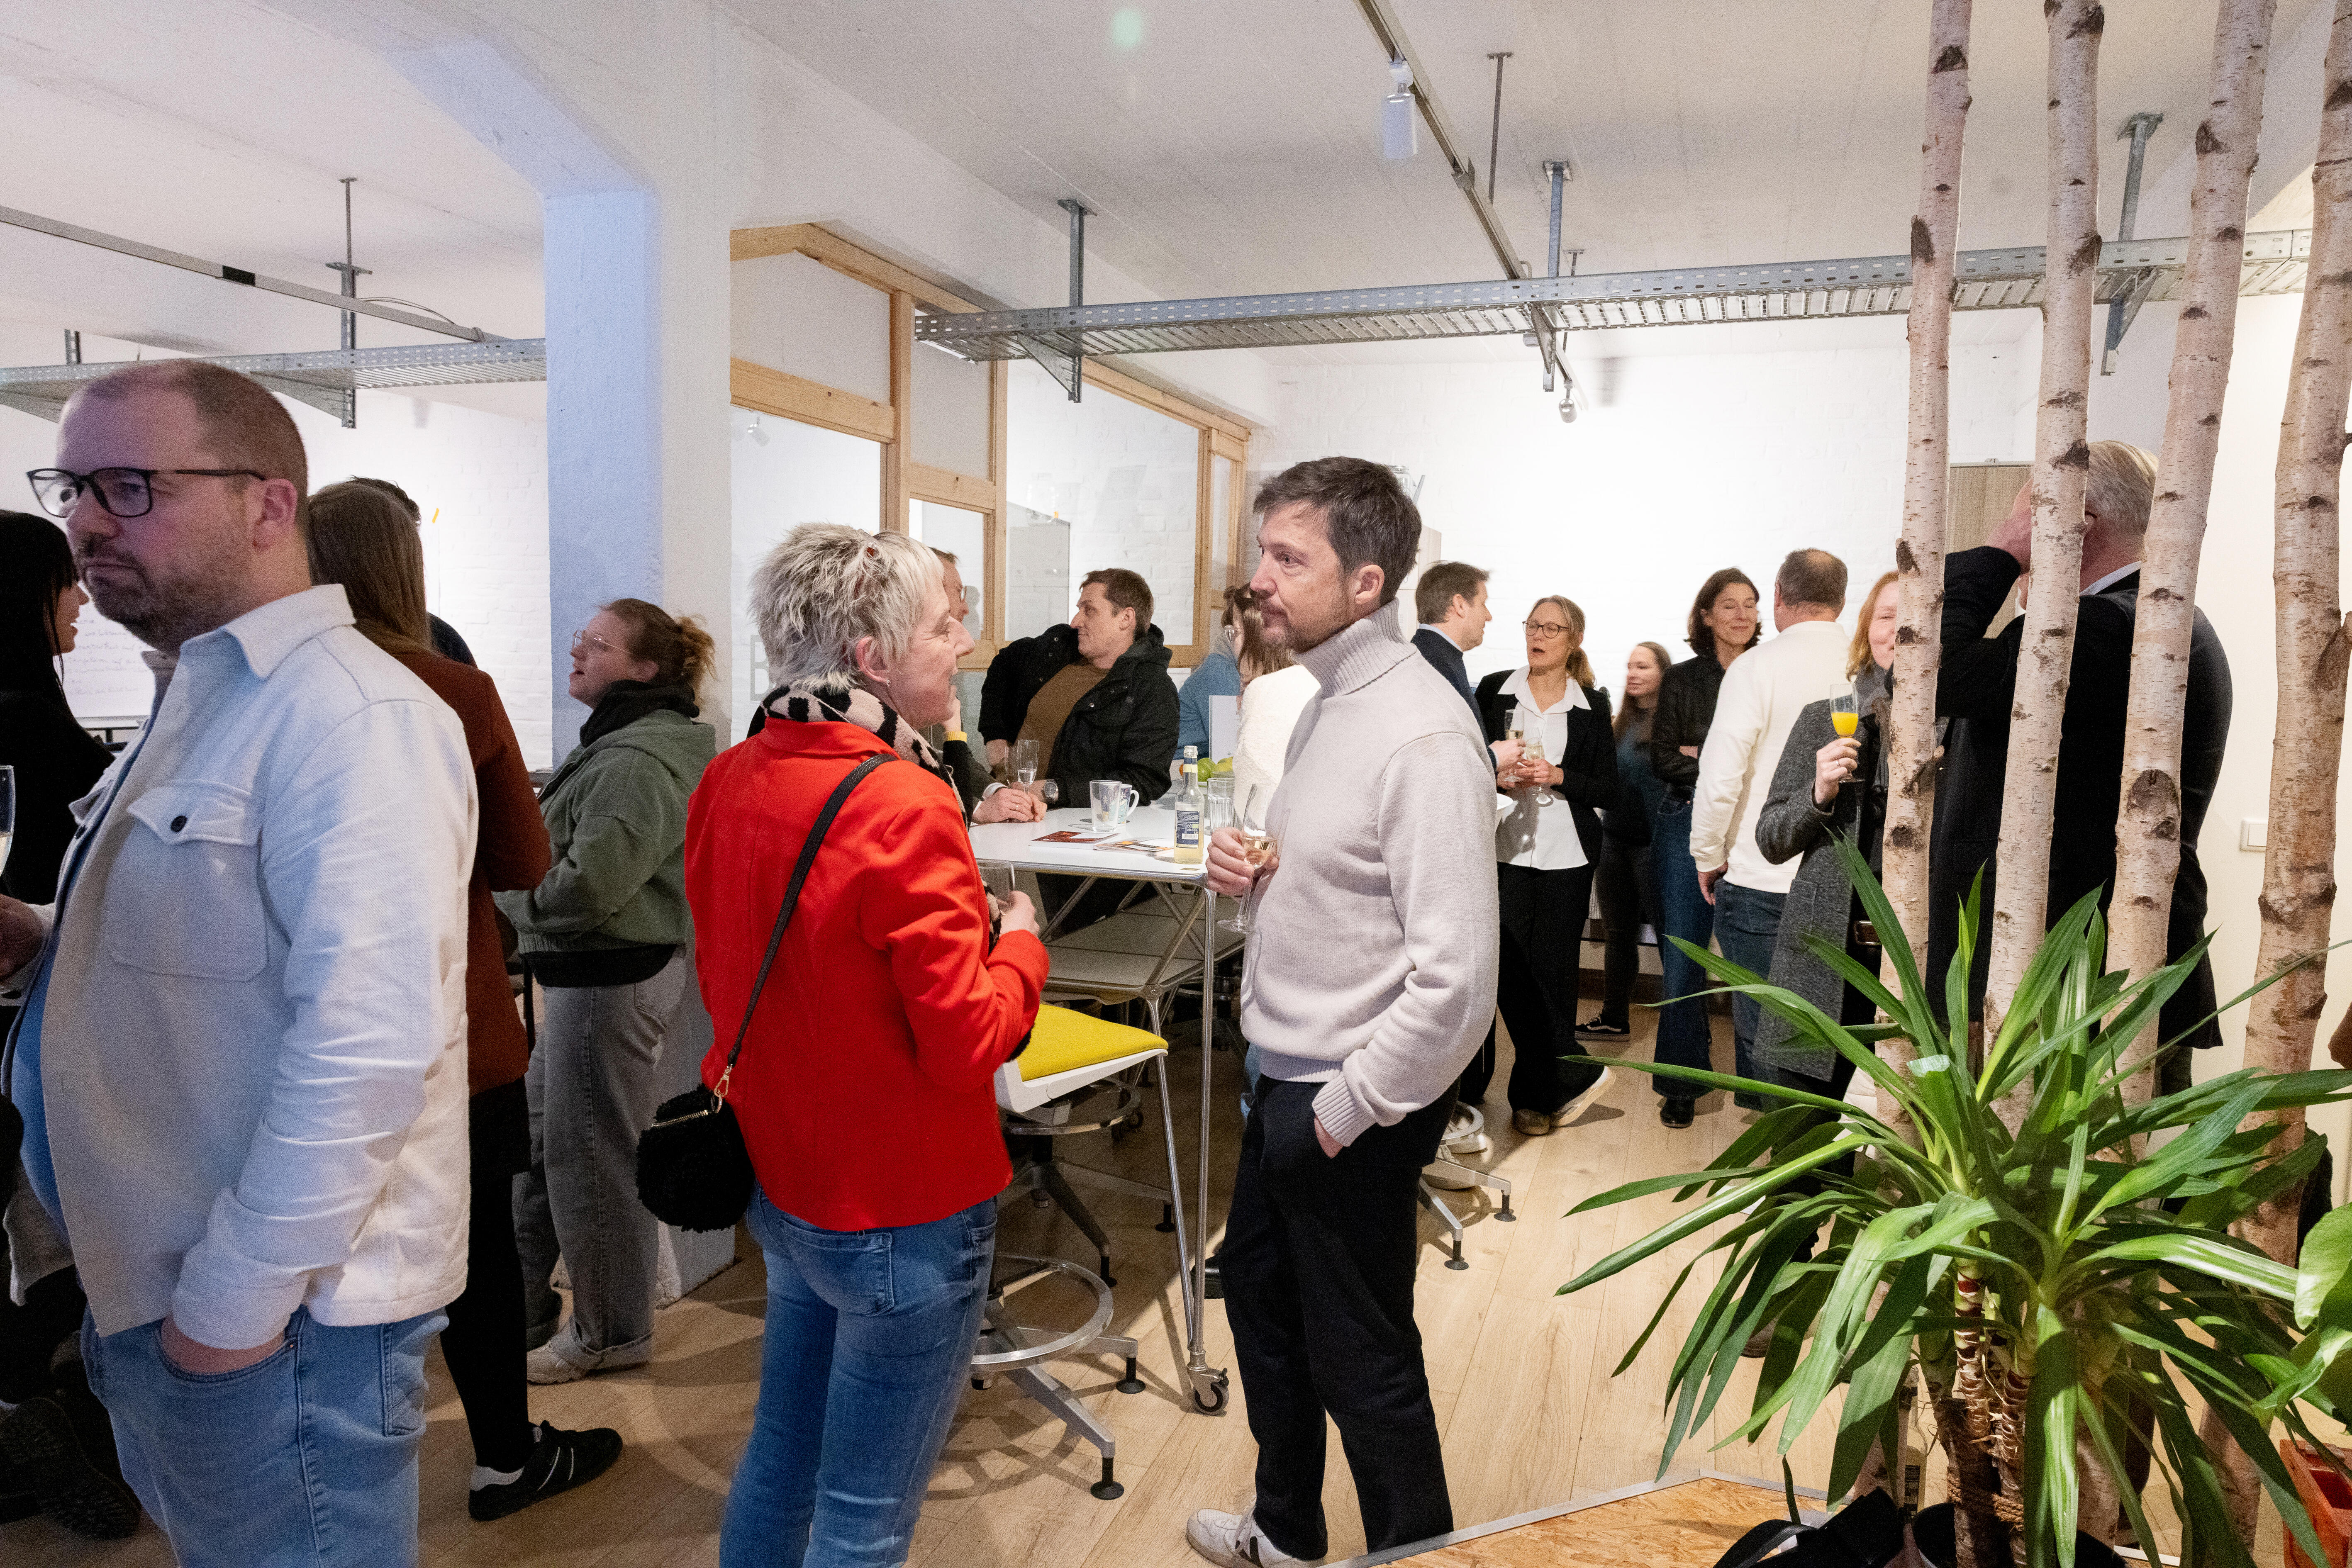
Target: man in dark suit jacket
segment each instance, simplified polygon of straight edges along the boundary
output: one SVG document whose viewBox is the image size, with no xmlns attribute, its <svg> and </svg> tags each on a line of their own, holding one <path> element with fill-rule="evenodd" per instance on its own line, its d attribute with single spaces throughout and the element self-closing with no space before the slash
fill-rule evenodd
<svg viewBox="0 0 2352 1568">
<path fill-rule="evenodd" d="M 2117 441 L 2092 444 L 2079 610 L 2058 762 L 2047 915 L 2053 922 L 2094 888 L 2111 899 L 2139 561 L 2153 490 L 2154 461 L 2148 453 Z M 2021 493 L 2015 508 L 1985 547 L 1953 554 L 1947 561 L 1937 710 L 1950 719 L 1934 818 L 1931 859 L 1930 970 L 1934 995 L 1957 946 L 1957 911 L 1980 868 L 1984 875 L 1983 911 L 1992 909 L 2011 706 L 2023 633 L 2022 616 L 1990 640 L 1984 635 L 2013 585 L 2030 567 L 2032 528 L 2030 496 Z M 2197 844 L 2223 758 L 2233 698 L 2227 657 L 2210 622 L 2200 611 L 2195 617 L 2186 695 L 2180 773 L 2179 862 L 2170 912 L 2167 959 L 2176 959 L 2203 934 L 2208 891 Z M 2204 961 L 2161 1013 L 2162 1038 L 2171 1039 L 2212 1013 L 2218 1002 L 2210 961 Z M 1970 991 L 1972 1009 L 1981 1004 L 1990 942 L 1981 929 Z M 2177 1051 L 2164 1065 L 2165 1086 L 2187 1087 L 2189 1061 Z M 2221 1043 L 2218 1028 L 2207 1022 L 2186 1043 L 2200 1048 Z"/>
<path fill-rule="evenodd" d="M 1411 641 L 1476 712 L 1477 705 L 1466 675 L 1464 653 L 1480 644 L 1493 615 L 1487 607 L 1486 571 L 1461 562 L 1443 561 L 1431 564 L 1421 575 L 1415 591 L 1415 612 L 1420 623 Z"/>
</svg>

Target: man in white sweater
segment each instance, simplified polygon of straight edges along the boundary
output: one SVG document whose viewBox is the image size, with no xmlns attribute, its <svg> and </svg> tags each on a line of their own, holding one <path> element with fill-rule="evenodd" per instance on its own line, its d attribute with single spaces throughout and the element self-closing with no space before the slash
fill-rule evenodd
<svg viewBox="0 0 2352 1568">
<path fill-rule="evenodd" d="M 1212 1562 L 1260 1567 L 1319 1559 L 1328 1549 L 1321 1498 L 1328 1415 L 1339 1427 L 1373 1551 L 1422 1540 L 1454 1528 L 1413 1307 L 1416 1181 L 1446 1125 L 1454 1079 L 1480 1042 L 1493 1010 L 1498 956 L 1492 765 L 1468 706 L 1427 661 L 1375 619 L 1411 568 L 1422 525 L 1388 467 L 1337 456 L 1297 465 L 1268 482 L 1256 497 L 1263 558 L 1253 581 L 1267 630 L 1318 682 L 1295 728 L 1269 821 L 1277 854 L 1255 869 L 1231 829 L 1212 839 L 1206 878 L 1216 892 L 1255 900 L 1241 996 L 1244 1035 L 1263 1052 L 1223 1249 L 1224 1293 L 1257 1456 L 1255 1501 L 1240 1515 L 1202 1509 L 1188 1522 L 1187 1540 Z"/>
<path fill-rule="evenodd" d="M 1804 706 L 1850 689 L 1848 637 L 1837 623 L 1846 596 L 1847 570 L 1841 559 L 1821 549 L 1799 549 L 1787 556 L 1774 579 L 1773 611 L 1778 636 L 1737 660 L 1724 674 L 1712 726 L 1703 747 L 1691 817 L 1691 852 L 1702 891 L 1716 906 L 1716 938 L 1726 958 L 1768 977 L 1781 912 L 1799 863 L 1772 864 L 1757 849 L 1755 828 L 1788 735 Z M 1751 1059 L 1760 1005 L 1747 997 L 1733 998 L 1736 1073 L 1756 1079 L 1762 1068 Z M 1737 1094 L 1734 1101 L 1743 1108 L 1762 1109 L 1763 1096 Z"/>
</svg>

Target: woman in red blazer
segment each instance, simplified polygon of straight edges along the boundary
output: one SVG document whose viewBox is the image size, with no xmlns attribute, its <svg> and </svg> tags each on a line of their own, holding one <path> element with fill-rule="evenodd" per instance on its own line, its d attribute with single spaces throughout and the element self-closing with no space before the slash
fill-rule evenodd
<svg viewBox="0 0 2352 1568">
<path fill-rule="evenodd" d="M 750 602 L 781 686 L 767 699 L 765 727 L 711 763 L 690 800 L 685 881 L 695 920 L 699 981 L 715 1029 L 703 1079 L 715 1086 L 745 1009 L 794 863 L 825 800 L 861 761 L 896 757 L 864 779 L 831 824 L 777 953 L 729 1086 L 759 1183 L 746 1218 L 767 1258 L 769 1301 L 755 1428 L 736 1472 L 722 1528 L 721 1564 L 903 1561 L 931 1467 L 945 1438 L 973 1352 L 992 1258 L 996 1197 L 1011 1178 L 990 1084 L 1032 1029 L 1048 965 L 1028 899 L 1013 894 L 992 943 L 991 913 L 950 776 L 917 732 L 949 715 L 957 661 L 972 646 L 931 551 L 908 537 L 807 524 L 774 549 L 754 577 Z"/>
</svg>

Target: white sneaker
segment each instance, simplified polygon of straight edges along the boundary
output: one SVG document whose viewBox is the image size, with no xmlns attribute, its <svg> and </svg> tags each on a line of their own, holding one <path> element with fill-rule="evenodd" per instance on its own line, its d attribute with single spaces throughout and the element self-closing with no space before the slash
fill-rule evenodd
<svg viewBox="0 0 2352 1568">
<path fill-rule="evenodd" d="M 1187 1522 L 1186 1540 L 1199 1554 L 1227 1568 L 1273 1568 L 1279 1564 L 1321 1562 L 1321 1558 L 1305 1559 L 1294 1557 L 1280 1551 L 1258 1531 L 1252 1512 L 1235 1514 L 1207 1509 L 1197 1511 Z"/>
<path fill-rule="evenodd" d="M 646 1364 L 652 1359 L 651 1336 L 635 1345 L 602 1353 L 583 1352 L 572 1336 L 569 1321 L 547 1344 L 529 1352 L 526 1360 L 526 1382 L 535 1385 L 559 1385 L 577 1381 L 597 1373 L 626 1369 Z"/>
<path fill-rule="evenodd" d="M 1613 1081 L 1613 1068 L 1604 1068 L 1588 1087 L 1552 1113 L 1549 1120 L 1555 1128 L 1569 1126 L 1605 1092 Z"/>
</svg>

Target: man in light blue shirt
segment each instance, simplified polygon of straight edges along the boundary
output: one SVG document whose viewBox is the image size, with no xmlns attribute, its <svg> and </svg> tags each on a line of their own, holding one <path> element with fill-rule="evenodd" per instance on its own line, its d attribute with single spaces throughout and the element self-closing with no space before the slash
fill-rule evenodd
<svg viewBox="0 0 2352 1568">
<path fill-rule="evenodd" d="M 13 1040 L 11 1095 L 25 1115 L 26 1178 L 69 1240 L 89 1301 L 83 1360 L 111 1419 L 125 1477 L 186 1564 L 413 1564 L 425 1348 L 464 1283 L 467 1243 L 466 897 L 477 828 L 472 768 L 458 719 L 423 683 L 357 632 L 341 587 L 310 585 L 302 519 L 308 462 L 287 411 L 258 383 L 203 361 L 180 360 L 117 371 L 78 391 L 60 423 L 58 466 L 32 475 L 36 497 L 66 523 L 83 580 L 100 610 L 178 664 L 145 728 L 87 803 L 50 906 L 0 899 L 0 979 L 31 987 Z"/>
</svg>

